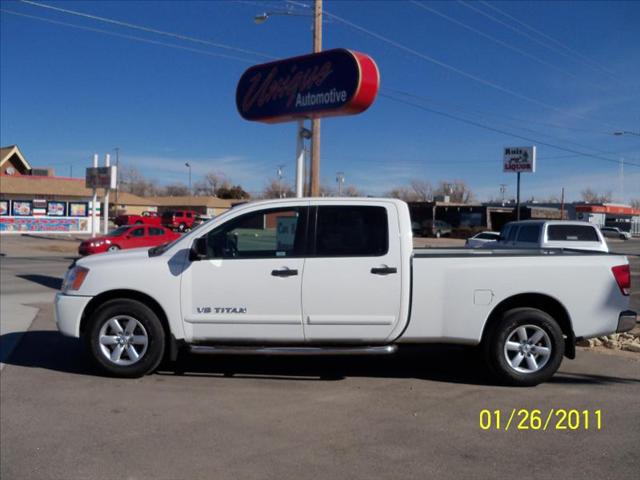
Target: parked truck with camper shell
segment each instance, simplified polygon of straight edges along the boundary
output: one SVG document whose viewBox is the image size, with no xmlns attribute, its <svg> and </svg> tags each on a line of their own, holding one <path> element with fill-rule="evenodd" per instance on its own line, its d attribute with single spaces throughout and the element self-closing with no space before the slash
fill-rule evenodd
<svg viewBox="0 0 640 480">
<path fill-rule="evenodd" d="M 169 244 L 157 247 L 94 255 L 78 260 L 67 272 L 61 292 L 56 295 L 55 306 L 58 329 L 65 335 L 83 338 L 93 359 L 107 374 L 132 378 L 153 372 L 164 358 L 174 359 L 181 349 L 200 354 L 389 354 L 406 345 L 423 346 L 434 342 L 478 346 L 489 368 L 503 383 L 532 386 L 551 378 L 565 356 L 574 358 L 576 340 L 627 331 L 636 326 L 636 313 L 629 310 L 630 272 L 626 257 L 605 252 L 585 252 L 562 249 L 414 249 L 408 206 L 395 199 L 301 198 L 248 203 L 233 208 Z"/>
</svg>

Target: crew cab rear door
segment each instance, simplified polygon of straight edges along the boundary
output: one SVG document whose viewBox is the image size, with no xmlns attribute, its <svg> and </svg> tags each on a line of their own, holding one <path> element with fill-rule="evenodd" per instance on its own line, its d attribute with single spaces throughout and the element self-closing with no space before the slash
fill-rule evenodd
<svg viewBox="0 0 640 480">
<path fill-rule="evenodd" d="M 398 214 L 392 204 L 370 205 L 372 204 L 333 205 L 329 203 L 310 208 L 311 233 L 310 252 L 306 258 L 302 289 L 303 322 L 305 338 L 308 342 L 332 341 L 339 342 L 380 342 L 387 338 L 399 321 L 401 306 L 402 269 Z"/>
</svg>

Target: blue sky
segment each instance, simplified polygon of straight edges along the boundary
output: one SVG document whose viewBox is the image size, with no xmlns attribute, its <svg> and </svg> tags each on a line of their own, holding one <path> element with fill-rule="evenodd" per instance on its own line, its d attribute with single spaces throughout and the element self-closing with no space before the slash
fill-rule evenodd
<svg viewBox="0 0 640 480">
<path fill-rule="evenodd" d="M 613 130 L 640 131 L 640 2 L 420 2 L 425 8 L 408 1 L 324 1 L 329 15 L 324 24 L 324 48 L 345 47 L 371 54 L 380 68 L 382 93 L 370 109 L 359 116 L 328 119 L 322 123 L 322 181 L 333 186 L 336 171 L 344 171 L 347 181 L 369 194 L 379 194 L 415 179 L 431 181 L 463 179 L 481 199 L 499 196 L 499 185 L 504 182 L 513 196 L 516 175 L 501 172 L 501 153 L 504 146 L 538 145 L 538 173 L 523 175 L 523 198 L 559 195 L 563 185 L 569 200 L 579 199 L 581 189 L 612 190 L 616 200 L 623 200 L 619 161 L 624 158 L 624 200 L 640 197 L 640 135 L 613 136 Z M 260 26 L 252 21 L 257 12 L 292 9 L 303 14 L 310 0 L 297 2 L 219 1 L 200 2 L 106 1 L 46 2 L 50 5 L 206 41 L 200 43 L 79 16 L 22 2 L 1 0 L 0 29 L 0 144 L 18 144 L 33 165 L 54 165 L 57 174 L 80 176 L 95 152 L 104 155 L 119 146 L 122 164 L 134 165 L 158 182 L 187 181 L 186 160 L 192 164 L 194 181 L 207 170 L 219 170 L 251 192 L 259 191 L 282 163 L 287 180 L 294 179 L 295 129 L 293 124 L 268 125 L 243 121 L 236 111 L 234 97 L 236 82 L 249 65 L 267 60 L 255 54 L 211 46 L 215 42 L 275 58 L 307 53 L 311 46 L 311 20 L 303 16 L 274 16 Z"/>
</svg>

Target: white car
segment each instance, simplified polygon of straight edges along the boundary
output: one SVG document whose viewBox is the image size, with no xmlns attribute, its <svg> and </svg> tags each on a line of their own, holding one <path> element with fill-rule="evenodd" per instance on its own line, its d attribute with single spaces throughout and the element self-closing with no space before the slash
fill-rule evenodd
<svg viewBox="0 0 640 480">
<path fill-rule="evenodd" d="M 624 231 L 617 227 L 600 227 L 601 233 L 606 237 L 616 238 L 620 239 L 627 240 L 632 238 L 631 233 Z"/>
<path fill-rule="evenodd" d="M 175 359 L 180 348 L 201 354 L 390 354 L 402 346 L 441 343 L 481 346 L 487 366 L 505 383 L 531 386 L 551 378 L 565 356 L 575 357 L 575 340 L 631 330 L 636 325 L 636 313 L 629 310 L 630 272 L 627 258 L 616 254 L 552 250 L 413 249 L 408 204 L 395 199 L 364 199 L 300 198 L 248 203 L 230 210 L 170 243 L 159 247 L 93 255 L 78 260 L 67 273 L 55 301 L 56 323 L 62 334 L 83 339 L 93 360 L 103 371 L 115 376 L 134 377 L 153 372 L 164 358 Z"/>
<path fill-rule="evenodd" d="M 469 248 L 477 248 L 485 245 L 491 242 L 499 241 L 500 237 L 500 233 L 491 231 L 483 231 L 467 239 L 464 245 Z"/>
<path fill-rule="evenodd" d="M 541 249 L 556 248 L 591 251 L 609 252 L 608 245 L 599 228 L 595 225 L 586 222 L 578 221 L 542 220 L 525 220 L 507 223 L 502 229 L 499 240 L 494 244 L 486 245 L 490 248 L 514 248 L 519 249 L 524 248 Z"/>
</svg>

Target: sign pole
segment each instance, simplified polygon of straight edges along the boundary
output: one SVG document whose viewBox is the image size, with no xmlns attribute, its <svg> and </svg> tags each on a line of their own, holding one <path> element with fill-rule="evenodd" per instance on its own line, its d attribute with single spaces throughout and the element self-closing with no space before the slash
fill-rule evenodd
<svg viewBox="0 0 640 480">
<path fill-rule="evenodd" d="M 517 211 L 517 219 L 519 222 L 520 218 L 520 188 L 521 172 L 518 171 L 517 174 L 517 207 L 516 205 Z"/>
<path fill-rule="evenodd" d="M 109 202 L 109 197 L 110 189 L 105 187 L 104 202 L 104 234 L 106 235 L 108 232 L 108 222 Z M 110 166 L 110 155 L 106 153 L 105 160 L 105 166 L 108 167 Z"/>
<path fill-rule="evenodd" d="M 310 196 L 319 196 L 320 182 L 320 119 L 312 119 L 311 161 L 310 170 Z M 315 0 L 314 7 L 313 51 L 318 54 L 322 49 L 322 0 Z"/>
<path fill-rule="evenodd" d="M 303 198 L 304 171 L 304 122 L 301 118 L 297 123 L 297 136 L 296 159 L 296 198 Z"/>
<path fill-rule="evenodd" d="M 97 196 L 97 190 L 94 185 L 93 192 L 92 200 L 91 221 L 91 234 L 93 239 L 96 235 L 96 231 L 99 227 L 99 225 L 96 225 L 97 201 L 98 203 Z M 94 154 L 93 161 L 93 167 L 96 168 L 98 167 L 98 154 Z"/>
</svg>

